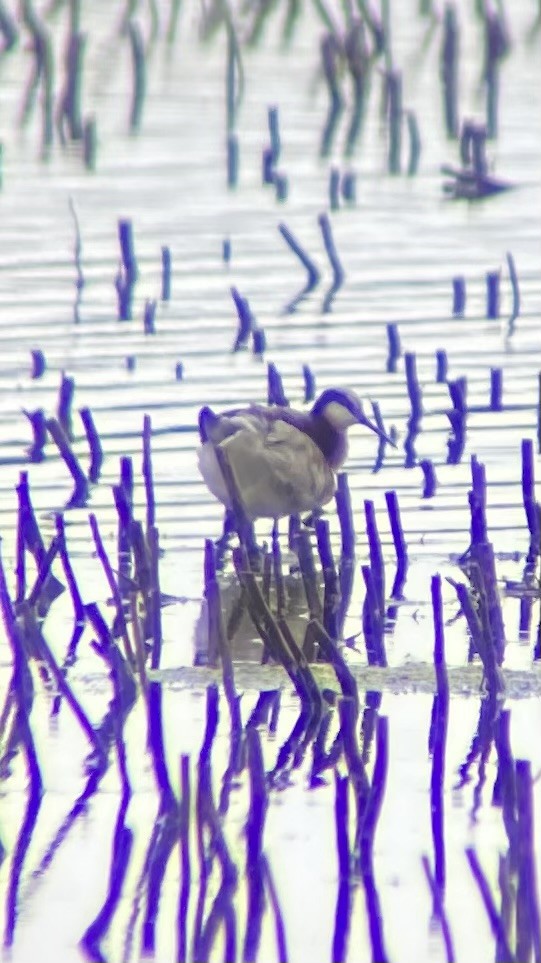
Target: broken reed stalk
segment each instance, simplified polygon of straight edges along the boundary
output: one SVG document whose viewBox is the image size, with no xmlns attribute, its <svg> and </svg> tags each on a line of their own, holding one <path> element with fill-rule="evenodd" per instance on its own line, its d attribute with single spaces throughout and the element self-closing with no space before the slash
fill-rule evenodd
<svg viewBox="0 0 541 963">
<path fill-rule="evenodd" d="M 340 525 L 341 541 L 341 554 L 339 566 L 340 600 L 337 629 L 338 637 L 342 637 L 345 620 L 351 599 L 354 578 L 355 562 L 355 533 L 352 507 L 347 474 L 342 472 L 337 475 L 337 487 L 335 495 L 335 502 Z"/>
<path fill-rule="evenodd" d="M 340 879 L 349 880 L 351 875 L 351 859 L 348 828 L 349 814 L 348 797 L 349 779 L 348 775 L 340 775 L 335 767 L 334 773 L 335 785 L 335 816 L 336 844 L 338 860 L 338 871 Z"/>
<path fill-rule="evenodd" d="M 219 692 L 217 685 L 212 684 L 207 687 L 207 711 L 205 732 L 198 763 L 198 777 L 196 801 L 197 835 L 201 877 L 207 880 L 210 874 L 214 855 L 218 856 L 223 875 L 223 882 L 235 887 L 238 876 L 237 868 L 230 855 L 213 797 L 210 758 L 218 721 Z M 210 839 L 209 856 L 205 854 L 205 826 L 208 830 Z"/>
<path fill-rule="evenodd" d="M 102 540 L 96 517 L 93 513 L 90 513 L 88 518 L 94 541 L 98 558 L 102 564 L 115 606 L 116 610 L 116 620 L 119 627 L 124 647 L 125 655 L 132 668 L 135 664 L 135 657 L 130 639 L 122 600 L 116 579 Z"/>
<path fill-rule="evenodd" d="M 28 598 L 29 604 L 34 605 L 40 600 L 40 614 L 44 615 L 52 603 L 64 590 L 64 586 L 50 571 L 51 566 L 59 547 L 57 540 L 53 540 L 47 552 L 36 519 L 30 495 L 27 472 L 23 471 L 20 475 L 17 487 L 18 505 L 18 552 L 22 552 L 24 547 L 28 549 L 33 556 L 38 570 L 38 579 Z M 17 600 L 19 601 L 20 586 L 18 586 Z M 22 563 L 18 554 L 18 565 Z"/>
<path fill-rule="evenodd" d="M 16 734 L 23 744 L 30 783 L 30 794 L 33 799 L 41 799 L 43 788 L 41 773 L 29 720 L 33 699 L 33 686 L 22 641 L 9 594 L 2 559 L 0 551 L 0 607 L 9 644 L 12 652 L 13 664 L 12 686 L 16 705 L 16 714 L 11 736 Z"/>
<path fill-rule="evenodd" d="M 344 697 L 351 699 L 358 709 L 358 688 L 355 679 L 336 642 L 327 632 L 322 624 L 315 619 L 311 619 L 307 627 L 306 634 L 311 633 L 314 639 L 321 649 L 324 657 L 333 667 Z"/>
<path fill-rule="evenodd" d="M 246 872 L 248 888 L 248 903 L 243 958 L 247 963 L 255 963 L 258 953 L 261 934 L 262 920 L 265 905 L 264 894 L 264 879 L 262 871 L 263 837 L 266 814 L 268 806 L 268 793 L 259 732 L 253 726 L 246 730 L 247 758 L 250 786 L 250 805 L 245 829 L 246 835 Z"/>
<path fill-rule="evenodd" d="M 313 703 L 313 693 L 318 690 L 317 683 L 306 660 L 299 651 L 298 659 L 294 655 L 279 626 L 265 602 L 252 570 L 249 565 L 246 549 L 242 546 L 234 550 L 233 559 L 238 577 L 245 592 L 250 616 L 274 659 L 283 666 L 290 678 L 303 704 L 307 701 L 309 705 Z"/>
<path fill-rule="evenodd" d="M 367 536 L 369 547 L 369 560 L 380 612 L 384 612 L 385 598 L 385 571 L 382 548 L 376 520 L 374 502 L 365 499 L 364 504 Z"/>
<path fill-rule="evenodd" d="M 209 625 L 209 649 L 211 637 L 213 639 L 212 648 L 217 650 L 221 660 L 224 690 L 230 713 L 232 732 L 240 732 L 242 728 L 239 697 L 235 686 L 233 662 L 225 630 L 222 608 L 220 587 L 216 573 L 216 552 L 214 544 L 210 539 L 205 541 L 205 595 L 207 602 Z"/>
<path fill-rule="evenodd" d="M 91 411 L 88 406 L 80 409 L 79 413 L 83 424 L 90 450 L 90 463 L 88 471 L 88 481 L 95 484 L 99 479 L 103 462 L 103 451 L 100 438 L 95 425 Z"/>
<path fill-rule="evenodd" d="M 332 639 L 338 640 L 338 627 L 337 620 L 340 601 L 339 581 L 333 555 L 328 520 L 318 519 L 316 523 L 316 533 L 318 549 L 324 581 L 323 626 Z"/>
<path fill-rule="evenodd" d="M 147 533 L 147 541 L 150 560 L 150 587 L 148 595 L 149 614 L 148 612 L 149 632 L 152 639 L 151 667 L 154 671 L 159 668 L 161 656 L 162 638 L 161 607 L 161 594 L 159 576 L 159 560 L 160 556 L 159 533 L 157 526 L 151 526 Z"/>
<path fill-rule="evenodd" d="M 385 790 L 388 768 L 388 720 L 386 716 L 378 716 L 376 732 L 376 753 L 371 785 L 366 799 L 360 831 L 357 841 L 359 848 L 359 860 L 361 866 L 371 857 L 375 832 L 381 809 Z"/>
<path fill-rule="evenodd" d="M 279 902 L 278 895 L 268 858 L 263 853 L 262 858 L 262 870 L 263 872 L 270 904 L 273 912 L 275 924 L 276 944 L 276 955 L 277 963 L 288 963 L 290 958 L 287 946 L 285 926 L 284 921 Z"/>
<path fill-rule="evenodd" d="M 282 559 L 278 527 L 276 522 L 273 527 L 272 536 L 272 556 L 276 601 L 276 610 L 278 619 L 285 617 L 286 607 L 286 594 L 282 568 Z"/>
<path fill-rule="evenodd" d="M 384 638 L 384 612 L 380 606 L 379 595 L 377 591 L 372 571 L 369 565 L 362 566 L 362 572 L 366 588 L 366 595 L 363 603 L 362 620 L 367 656 L 369 665 L 387 666 Z"/>
<path fill-rule="evenodd" d="M 423 854 L 422 859 L 422 863 L 425 874 L 432 896 L 433 914 L 438 919 L 445 948 L 445 953 L 446 963 L 455 963 L 456 958 L 451 930 L 449 924 L 445 910 L 442 891 L 435 879 L 427 856 Z"/>
<path fill-rule="evenodd" d="M 510 963 L 518 963 L 515 956 L 511 951 L 501 916 L 497 908 L 491 893 L 489 885 L 479 862 L 475 849 L 472 847 L 467 847 L 465 853 L 471 871 L 479 890 L 486 913 L 493 933 L 503 953 L 504 959 Z"/>
<path fill-rule="evenodd" d="M 130 611 L 134 642 L 135 652 L 135 658 L 141 686 L 148 708 L 148 688 L 149 684 L 146 669 L 146 655 L 144 649 L 144 643 L 138 611 L 138 592 L 133 592 L 130 596 Z"/>
<path fill-rule="evenodd" d="M 358 746 L 356 730 L 358 711 L 355 701 L 348 698 L 341 698 L 338 703 L 340 723 L 340 729 L 345 757 L 351 782 L 354 790 L 357 810 L 357 838 L 360 838 L 360 828 L 366 800 L 370 789 L 370 785 L 364 764 Z"/>
<path fill-rule="evenodd" d="M 155 777 L 161 798 L 160 809 L 164 811 L 173 809 L 176 805 L 176 801 L 171 784 L 165 754 L 162 711 L 162 690 L 161 683 L 154 681 L 148 681 L 148 698 L 149 746 L 152 758 Z"/>
<path fill-rule="evenodd" d="M 59 421 L 54 418 L 48 418 L 45 423 L 47 430 L 55 442 L 60 453 L 74 481 L 74 490 L 68 502 L 68 507 L 81 507 L 85 505 L 89 494 L 88 481 L 72 448 L 68 437 Z"/>
<path fill-rule="evenodd" d="M 436 677 L 437 694 L 443 700 L 448 700 L 449 696 L 449 686 L 446 661 L 445 656 L 445 646 L 442 597 L 441 590 L 441 577 L 439 574 L 432 577 L 431 582 L 431 592 L 433 612 L 434 628 L 434 662 Z"/>
<path fill-rule="evenodd" d="M 310 536 L 309 532 L 305 529 L 301 528 L 298 533 L 296 539 L 296 549 L 305 592 L 308 609 L 310 618 L 321 621 L 323 616 L 323 611 L 317 584 L 316 572 Z"/>
<path fill-rule="evenodd" d="M 59 587 L 61 584 L 51 572 L 51 568 L 52 564 L 60 550 L 60 541 L 56 535 L 45 553 L 45 550 L 39 562 L 38 574 L 35 582 L 26 600 L 20 604 L 25 604 L 31 609 L 36 608 L 39 615 L 43 617 L 56 597 L 60 594 L 55 587 L 49 593 L 44 590 L 48 586 L 54 581 Z M 60 591 L 64 591 L 64 586 L 62 586 Z"/>
<path fill-rule="evenodd" d="M 180 827 L 180 852 L 181 880 L 177 918 L 178 942 L 177 958 L 179 963 L 187 963 L 188 957 L 187 925 L 191 879 L 190 840 L 191 787 L 190 776 L 190 757 L 184 753 L 180 758 L 180 803 L 179 807 Z"/>
<path fill-rule="evenodd" d="M 407 546 L 402 527 L 399 507 L 397 495 L 394 490 L 385 491 L 385 497 L 397 561 L 397 568 L 391 594 L 392 599 L 400 599 L 405 582 L 408 564 Z"/>
<path fill-rule="evenodd" d="M 55 516 L 55 522 L 56 532 L 59 543 L 59 552 L 66 579 L 70 593 L 73 605 L 76 624 L 83 626 L 85 622 L 85 609 L 81 594 L 75 576 L 67 548 L 64 518 L 60 513 Z"/>
<path fill-rule="evenodd" d="M 516 800 L 517 810 L 517 861 L 518 865 L 517 912 L 517 960 L 528 959 L 533 951 L 533 956 L 536 961 L 541 960 L 541 923 L 539 898 L 536 875 L 536 862 L 534 832 L 533 782 L 531 772 L 531 762 L 524 760 L 516 760 L 515 767 Z"/>
<path fill-rule="evenodd" d="M 153 477 L 151 444 L 152 430 L 151 419 L 149 415 L 145 414 L 143 426 L 143 452 L 142 471 L 145 485 L 146 503 L 146 519 L 147 533 L 155 524 L 155 501 Z"/>
<path fill-rule="evenodd" d="M 28 631 L 34 634 L 37 653 L 46 664 L 54 680 L 59 694 L 65 699 L 92 747 L 95 757 L 95 767 L 97 772 L 103 773 L 107 766 L 107 759 L 103 744 L 99 733 L 93 725 L 79 702 L 54 656 L 36 621 L 35 611 L 30 607 L 28 602 L 24 602 L 20 609 L 20 615 L 25 621 Z"/>
</svg>

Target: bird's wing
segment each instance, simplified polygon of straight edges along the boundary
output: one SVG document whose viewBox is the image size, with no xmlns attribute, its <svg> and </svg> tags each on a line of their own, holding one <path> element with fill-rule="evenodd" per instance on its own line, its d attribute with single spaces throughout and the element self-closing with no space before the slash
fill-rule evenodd
<svg viewBox="0 0 541 963">
<path fill-rule="evenodd" d="M 281 517 L 297 512 L 309 511 L 321 506 L 330 500 L 335 490 L 335 478 L 322 453 L 308 435 L 282 420 L 269 424 L 267 432 L 254 431 L 246 427 L 229 436 L 222 443 L 234 472 L 247 513 L 252 517 Z"/>
</svg>

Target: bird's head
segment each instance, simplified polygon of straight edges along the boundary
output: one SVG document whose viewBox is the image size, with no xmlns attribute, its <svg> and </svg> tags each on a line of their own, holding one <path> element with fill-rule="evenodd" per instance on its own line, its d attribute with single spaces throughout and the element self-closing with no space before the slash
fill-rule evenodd
<svg viewBox="0 0 541 963">
<path fill-rule="evenodd" d="M 331 388 L 324 390 L 312 407 L 311 412 L 313 416 L 322 418 L 330 424 L 336 431 L 341 432 L 356 424 L 364 425 L 394 446 L 393 440 L 377 425 L 366 416 L 361 399 L 352 389 Z"/>
</svg>

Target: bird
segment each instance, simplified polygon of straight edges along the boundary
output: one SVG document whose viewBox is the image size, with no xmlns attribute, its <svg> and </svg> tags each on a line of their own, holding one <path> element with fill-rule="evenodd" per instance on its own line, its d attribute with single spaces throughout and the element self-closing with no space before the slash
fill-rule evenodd
<svg viewBox="0 0 541 963">
<path fill-rule="evenodd" d="M 230 511 L 231 498 L 216 456 L 216 446 L 223 450 L 232 469 L 247 518 L 252 522 L 259 518 L 278 519 L 295 513 L 318 512 L 334 495 L 336 483 L 335 473 L 345 462 L 348 451 L 347 429 L 356 424 L 363 425 L 394 446 L 394 441 L 365 415 L 361 400 L 354 390 L 330 387 L 321 393 L 309 411 L 303 411 L 287 406 L 253 404 L 216 413 L 208 406 L 201 407 L 198 420 L 201 443 L 197 453 L 200 472 L 210 492 Z"/>
</svg>

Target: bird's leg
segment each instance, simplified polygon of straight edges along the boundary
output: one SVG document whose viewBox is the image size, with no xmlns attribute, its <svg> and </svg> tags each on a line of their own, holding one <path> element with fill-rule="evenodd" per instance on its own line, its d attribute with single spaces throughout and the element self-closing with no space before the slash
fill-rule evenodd
<svg viewBox="0 0 541 963">
<path fill-rule="evenodd" d="M 218 569 L 223 569 L 226 554 L 230 546 L 231 539 L 236 531 L 234 514 L 231 509 L 226 509 L 224 514 L 223 529 L 222 534 L 216 542 L 216 564 Z"/>
</svg>

